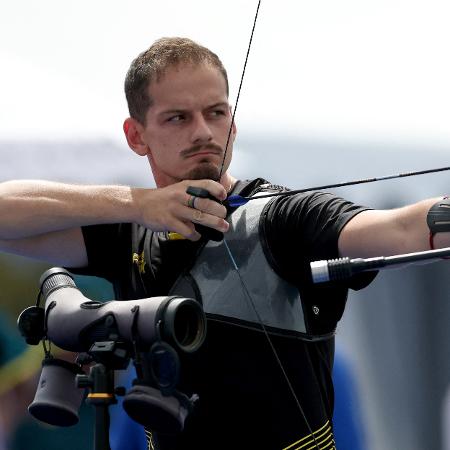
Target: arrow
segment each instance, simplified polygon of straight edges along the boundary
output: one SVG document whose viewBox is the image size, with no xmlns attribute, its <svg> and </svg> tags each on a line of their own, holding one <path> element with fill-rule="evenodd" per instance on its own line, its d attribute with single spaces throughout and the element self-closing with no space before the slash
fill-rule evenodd
<svg viewBox="0 0 450 450">
<path fill-rule="evenodd" d="M 278 192 L 254 196 L 252 197 L 246 197 L 238 195 L 230 195 L 225 202 L 228 207 L 238 207 L 243 205 L 252 200 L 257 199 L 279 196 L 288 196 L 304 192 L 335 188 L 370 183 L 387 180 L 421 175 L 446 171 L 450 171 L 450 167 L 440 167 L 442 168 L 431 169 L 412 172 L 408 172 L 394 175 L 390 175 L 373 178 L 356 180 L 334 184 L 323 185 L 284 192 Z"/>
</svg>

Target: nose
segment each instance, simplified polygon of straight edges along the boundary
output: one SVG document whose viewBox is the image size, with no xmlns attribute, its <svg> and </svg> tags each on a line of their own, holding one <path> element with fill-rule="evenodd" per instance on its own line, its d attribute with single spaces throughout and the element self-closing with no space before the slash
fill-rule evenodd
<svg viewBox="0 0 450 450">
<path fill-rule="evenodd" d="M 209 125 L 203 114 L 200 114 L 195 117 L 193 121 L 192 138 L 192 142 L 196 144 L 206 142 L 210 142 L 213 138 L 213 134 Z"/>
</svg>

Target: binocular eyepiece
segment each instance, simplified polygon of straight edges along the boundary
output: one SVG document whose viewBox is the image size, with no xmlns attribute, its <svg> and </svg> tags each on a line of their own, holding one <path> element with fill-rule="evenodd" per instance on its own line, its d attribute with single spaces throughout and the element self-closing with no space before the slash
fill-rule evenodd
<svg viewBox="0 0 450 450">
<path fill-rule="evenodd" d="M 77 288 L 71 275 L 65 269 L 55 268 L 44 273 L 40 281 L 42 294 L 45 301 L 45 326 L 47 338 L 56 345 L 66 350 L 77 352 L 88 351 L 94 342 L 116 340 L 131 344 L 137 341 L 142 348 L 149 348 L 155 341 L 162 340 L 185 352 L 195 352 L 202 344 L 206 336 L 206 319 L 200 304 L 195 300 L 176 296 L 160 297 L 153 297 L 139 300 L 98 302 L 86 298 Z M 111 335 L 116 338 L 110 340 Z"/>
</svg>

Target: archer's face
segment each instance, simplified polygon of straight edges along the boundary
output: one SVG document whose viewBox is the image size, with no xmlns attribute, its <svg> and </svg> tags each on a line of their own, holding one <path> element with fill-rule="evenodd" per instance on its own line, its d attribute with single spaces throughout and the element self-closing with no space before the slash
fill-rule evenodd
<svg viewBox="0 0 450 450">
<path fill-rule="evenodd" d="M 200 179 L 207 178 L 218 180 L 226 143 L 231 124 L 231 114 L 226 91 L 226 83 L 221 73 L 215 68 L 205 64 L 199 66 L 183 65 L 170 68 L 159 81 L 155 81 L 148 87 L 153 103 L 147 113 L 145 127 L 142 137 L 148 148 L 148 155 L 157 185 L 160 187 L 186 179 Z M 223 173 L 227 169 L 231 158 L 232 146 L 236 132 L 235 127 L 233 127 Z"/>
</svg>

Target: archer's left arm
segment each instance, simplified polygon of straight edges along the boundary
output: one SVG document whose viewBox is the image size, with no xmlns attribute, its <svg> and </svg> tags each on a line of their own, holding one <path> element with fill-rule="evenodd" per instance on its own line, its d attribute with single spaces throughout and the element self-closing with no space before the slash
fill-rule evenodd
<svg viewBox="0 0 450 450">
<path fill-rule="evenodd" d="M 339 252 L 341 257 L 359 257 L 363 258 L 379 256 L 384 256 L 430 250 L 430 230 L 427 223 L 427 216 L 431 208 L 439 202 L 442 202 L 442 197 L 422 201 L 418 203 L 397 209 L 389 210 L 371 210 L 362 212 L 350 220 L 344 227 L 339 238 Z M 434 248 L 450 247 L 450 220 L 447 226 L 448 231 L 437 232 L 433 238 Z M 448 199 L 444 202 L 450 203 Z"/>
</svg>

